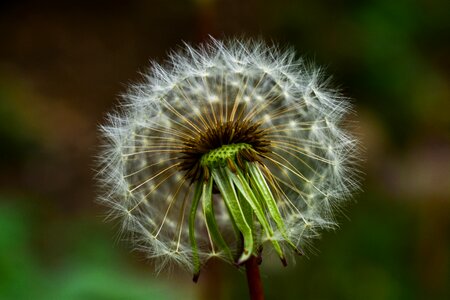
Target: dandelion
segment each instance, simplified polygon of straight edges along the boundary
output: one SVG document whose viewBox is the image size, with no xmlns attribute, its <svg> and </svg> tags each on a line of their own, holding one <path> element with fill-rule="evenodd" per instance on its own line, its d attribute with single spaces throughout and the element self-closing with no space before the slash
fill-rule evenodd
<svg viewBox="0 0 450 300">
<path fill-rule="evenodd" d="M 349 102 L 338 93 L 329 88 L 321 72 L 296 58 L 294 51 L 281 49 L 257 41 L 239 40 L 223 42 L 212 39 L 207 43 L 197 48 L 186 45 L 184 50 L 172 54 L 166 68 L 154 63 L 143 83 L 132 86 L 125 96 L 121 111 L 109 116 L 109 124 L 101 128 L 106 141 L 105 149 L 101 156 L 102 167 L 99 173 L 107 191 L 100 200 L 111 207 L 110 216 L 122 219 L 122 230 L 151 258 L 160 258 L 160 269 L 170 262 L 184 266 L 193 273 L 196 282 L 201 268 L 209 258 L 216 257 L 237 265 L 254 263 L 256 257 L 261 258 L 262 247 L 273 249 L 285 266 L 288 253 L 303 253 L 303 248 L 324 229 L 335 227 L 333 213 L 357 186 L 353 169 L 356 158 L 357 141 L 343 129 L 343 120 L 350 109 Z"/>
</svg>

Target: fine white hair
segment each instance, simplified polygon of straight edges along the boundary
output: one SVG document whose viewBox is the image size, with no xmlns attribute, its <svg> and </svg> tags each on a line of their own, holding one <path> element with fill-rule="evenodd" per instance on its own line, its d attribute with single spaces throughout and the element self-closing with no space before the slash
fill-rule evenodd
<svg viewBox="0 0 450 300">
<path fill-rule="evenodd" d="M 159 269 L 171 262 L 193 270 L 192 247 L 190 242 L 188 220 L 193 188 L 191 182 L 179 168 L 176 151 L 183 147 L 182 142 L 215 121 L 226 120 L 240 113 L 270 132 L 266 137 L 270 143 L 270 153 L 261 159 L 266 171 L 271 173 L 273 187 L 277 189 L 277 204 L 286 226 L 288 237 L 297 245 L 303 247 L 320 234 L 321 229 L 336 227 L 334 214 L 359 186 L 355 165 L 358 159 L 358 142 L 347 130 L 345 120 L 351 109 L 350 101 L 329 86 L 329 81 L 322 71 L 298 58 L 292 49 L 283 50 L 258 40 L 234 40 L 220 41 L 212 38 L 198 48 L 185 44 L 181 51 L 171 53 L 168 62 L 162 66 L 154 62 L 141 82 L 129 88 L 119 109 L 108 116 L 107 125 L 101 126 L 103 142 L 98 175 L 104 192 L 98 200 L 111 208 L 109 217 L 121 219 L 121 231 L 152 258 L 160 258 Z M 230 261 L 211 241 L 205 226 L 205 217 L 198 208 L 195 229 L 201 264 L 214 256 Z M 214 197 L 217 223 L 223 232 L 232 227 L 227 209 L 216 193 Z M 283 244 L 285 237 L 275 230 L 273 238 Z M 262 235 L 258 243 L 263 244 L 267 239 Z M 230 241 L 237 252 L 237 242 Z"/>
</svg>

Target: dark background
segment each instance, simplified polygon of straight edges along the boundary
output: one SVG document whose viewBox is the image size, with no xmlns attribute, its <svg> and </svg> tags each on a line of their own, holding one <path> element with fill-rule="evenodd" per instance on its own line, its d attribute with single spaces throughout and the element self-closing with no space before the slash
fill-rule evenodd
<svg viewBox="0 0 450 300">
<path fill-rule="evenodd" d="M 245 274 L 220 262 L 210 262 L 197 285 L 191 283 L 191 274 L 173 269 L 156 276 L 151 262 L 122 242 L 117 242 L 115 224 L 102 222 L 105 208 L 95 204 L 94 158 L 98 148 L 97 126 L 104 122 L 105 114 L 118 103 L 118 95 L 124 92 L 127 84 L 141 78 L 138 72 L 146 69 L 150 60 L 163 62 L 168 51 L 180 47 L 184 41 L 196 44 L 206 39 L 209 33 L 217 38 L 239 36 L 256 37 L 294 47 L 299 54 L 325 67 L 346 95 L 353 99 L 365 152 L 363 191 L 346 208 L 346 217 L 340 217 L 340 230 L 326 233 L 314 246 L 316 250 L 284 269 L 276 259 L 264 260 L 262 272 L 267 299 L 450 299 L 450 55 L 450 4 L 446 0 L 316 1 L 271 1 L 215 0 L 171 1 L 0 1 L 0 299 L 229 299 L 246 299 Z"/>
</svg>

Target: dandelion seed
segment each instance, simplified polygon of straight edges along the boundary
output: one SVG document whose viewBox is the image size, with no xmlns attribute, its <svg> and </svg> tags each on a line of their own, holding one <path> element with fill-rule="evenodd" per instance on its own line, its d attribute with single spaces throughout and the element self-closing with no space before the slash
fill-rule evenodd
<svg viewBox="0 0 450 300">
<path fill-rule="evenodd" d="M 291 51 L 281 51 L 276 47 L 253 41 L 234 41 L 222 42 L 213 39 L 197 49 L 187 45 L 184 51 L 172 54 L 166 69 L 155 64 L 142 84 L 133 86 L 124 97 L 125 102 L 120 112 L 110 116 L 108 125 L 101 127 L 106 141 L 105 150 L 101 157 L 102 168 L 99 175 L 107 190 L 101 201 L 112 207 L 111 215 L 124 215 L 122 228 L 149 257 L 161 258 L 160 268 L 170 261 L 188 268 L 197 279 L 201 268 L 210 257 L 217 257 L 234 264 L 242 264 L 254 256 L 260 256 L 263 243 L 273 248 L 285 265 L 287 252 L 302 253 L 304 247 L 324 229 L 334 227 L 333 212 L 357 186 L 353 169 L 357 152 L 356 141 L 344 131 L 342 121 L 349 109 L 349 102 L 327 86 L 320 72 L 295 59 Z"/>
</svg>

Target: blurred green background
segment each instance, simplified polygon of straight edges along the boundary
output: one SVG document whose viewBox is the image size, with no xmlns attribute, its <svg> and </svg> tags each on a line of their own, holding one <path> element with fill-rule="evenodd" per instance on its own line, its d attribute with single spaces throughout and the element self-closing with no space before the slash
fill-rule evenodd
<svg viewBox="0 0 450 300">
<path fill-rule="evenodd" d="M 195 43 L 202 41 L 210 34 L 217 38 L 237 36 L 258 37 L 294 47 L 298 53 L 326 67 L 345 94 L 354 99 L 361 138 L 365 148 L 363 191 L 345 209 L 346 217 L 340 218 L 341 229 L 326 234 L 314 244 L 314 252 L 283 269 L 277 260 L 265 259 L 262 274 L 268 299 L 450 299 L 450 2 L 445 0 L 317 1 L 271 1 L 215 0 L 173 1 L 0 1 L 0 299 L 247 299 L 247 291 L 244 273 L 219 262 L 211 262 L 197 284 L 191 283 L 191 274 L 173 269 L 156 276 L 151 262 L 146 261 L 142 254 L 130 251 L 130 246 L 117 240 L 115 224 L 103 222 L 104 208 L 95 204 L 94 157 L 98 149 L 97 126 L 104 121 L 105 114 L 113 108 L 127 84 L 141 78 L 137 71 L 145 71 L 150 59 L 162 62 L 170 49 L 177 48 L 184 41 Z"/>
</svg>

